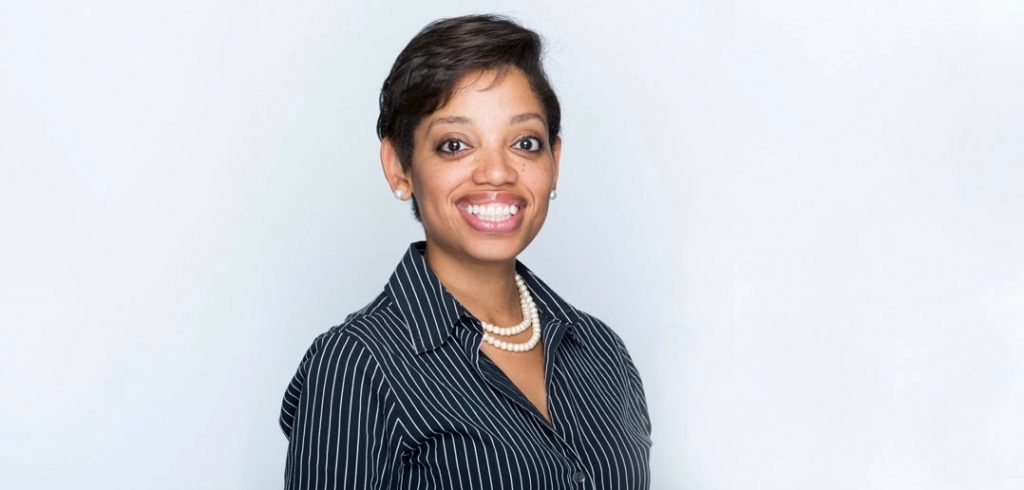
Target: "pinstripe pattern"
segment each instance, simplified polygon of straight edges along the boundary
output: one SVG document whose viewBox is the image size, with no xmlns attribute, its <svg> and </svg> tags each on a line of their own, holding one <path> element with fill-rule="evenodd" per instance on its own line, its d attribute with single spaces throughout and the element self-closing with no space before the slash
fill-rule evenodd
<svg viewBox="0 0 1024 490">
<path fill-rule="evenodd" d="M 424 259 L 425 242 L 413 242 L 378 298 L 313 340 L 284 396 L 280 424 L 289 440 L 285 476 L 285 489 L 590 489 L 624 490 L 649 488 L 650 424 L 641 379 L 621 339 L 600 320 L 570 306 L 520 262 L 515 264 L 539 307 L 545 353 L 545 374 L 551 425 L 479 347 L 483 337 L 480 323 L 443 287 Z"/>
</svg>

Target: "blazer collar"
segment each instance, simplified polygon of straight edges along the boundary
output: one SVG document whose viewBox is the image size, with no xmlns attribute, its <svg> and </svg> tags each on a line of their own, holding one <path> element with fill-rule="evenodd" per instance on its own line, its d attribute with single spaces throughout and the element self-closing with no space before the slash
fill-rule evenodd
<svg viewBox="0 0 1024 490">
<path fill-rule="evenodd" d="M 386 292 L 396 304 L 409 330 L 409 339 L 416 353 L 420 354 L 438 348 L 447 341 L 454 327 L 463 317 L 473 317 L 444 286 L 428 265 L 424 255 L 426 241 L 412 242 L 388 281 Z M 559 296 L 520 261 L 516 260 L 515 269 L 523 278 L 538 308 L 542 324 L 547 325 L 552 319 L 567 324 L 567 334 L 578 342 L 582 339 L 574 332 L 574 325 L 581 322 L 581 313 Z"/>
</svg>

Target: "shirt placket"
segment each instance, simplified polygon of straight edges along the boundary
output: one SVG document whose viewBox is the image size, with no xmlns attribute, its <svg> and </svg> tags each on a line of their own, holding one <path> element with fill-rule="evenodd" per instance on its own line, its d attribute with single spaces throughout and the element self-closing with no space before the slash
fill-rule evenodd
<svg viewBox="0 0 1024 490">
<path fill-rule="evenodd" d="M 565 334 L 565 327 L 560 320 L 553 319 L 544 323 L 542 330 L 542 339 L 544 347 L 544 365 L 545 385 L 548 401 L 548 410 L 551 423 L 546 420 L 540 412 L 512 382 L 498 366 L 479 350 L 480 335 L 473 336 L 476 351 L 475 356 L 478 368 L 485 381 L 504 396 L 529 412 L 544 432 L 546 437 L 558 447 L 569 468 L 568 475 L 574 489 L 592 488 L 591 479 L 578 453 L 567 441 L 558 425 L 558 403 L 551 403 L 556 390 L 552 389 L 555 369 L 558 359 L 558 351 Z M 463 321 L 475 322 L 478 320 L 467 318 Z"/>
</svg>

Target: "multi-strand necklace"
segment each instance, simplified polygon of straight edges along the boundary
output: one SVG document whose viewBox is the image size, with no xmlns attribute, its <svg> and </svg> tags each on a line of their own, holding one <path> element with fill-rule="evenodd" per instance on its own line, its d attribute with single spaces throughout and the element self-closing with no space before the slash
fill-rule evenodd
<svg viewBox="0 0 1024 490">
<path fill-rule="evenodd" d="M 484 331 L 483 336 L 484 341 L 499 349 L 511 352 L 525 352 L 530 350 L 537 344 L 541 337 L 539 317 L 537 308 L 524 281 L 520 275 L 516 273 L 515 280 L 519 292 L 523 318 L 522 322 L 514 326 L 508 327 L 501 327 L 482 321 L 481 322 Z M 532 325 L 533 333 L 530 339 L 521 343 L 515 343 L 502 340 L 494 335 L 507 336 L 514 335 L 524 331 Z"/>
</svg>

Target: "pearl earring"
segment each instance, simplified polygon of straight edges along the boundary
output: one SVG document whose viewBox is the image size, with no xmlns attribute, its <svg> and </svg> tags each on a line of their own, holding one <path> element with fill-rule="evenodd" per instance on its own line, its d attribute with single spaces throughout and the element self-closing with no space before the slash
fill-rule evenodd
<svg viewBox="0 0 1024 490">
<path fill-rule="evenodd" d="M 554 189 L 552 189 L 550 193 L 549 198 L 551 200 L 555 200 L 557 197 L 557 191 Z"/>
<path fill-rule="evenodd" d="M 397 199 L 402 200 L 404 199 L 404 194 L 403 190 L 399 189 L 394 189 L 394 194 Z"/>
</svg>

